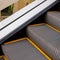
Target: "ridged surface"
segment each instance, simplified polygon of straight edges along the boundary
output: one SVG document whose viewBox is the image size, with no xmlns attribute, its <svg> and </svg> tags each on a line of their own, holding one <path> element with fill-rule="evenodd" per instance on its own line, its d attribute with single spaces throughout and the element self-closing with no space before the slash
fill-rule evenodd
<svg viewBox="0 0 60 60">
<path fill-rule="evenodd" d="M 60 30 L 60 12 L 58 11 L 50 11 L 52 12 L 48 12 L 46 16 L 46 22 L 54 27 L 59 30 Z"/>
<path fill-rule="evenodd" d="M 15 43 L 2 45 L 2 48 L 4 53 L 7 57 L 8 60 L 47 60 L 35 47 L 26 40 L 22 41 L 16 42 Z"/>
<path fill-rule="evenodd" d="M 29 26 L 27 29 L 27 34 L 30 38 L 32 40 L 42 48 L 47 54 L 53 58 L 53 60 L 60 60 L 60 33 L 57 32 L 49 27 L 48 25 L 44 24 L 43 25 Z"/>
</svg>

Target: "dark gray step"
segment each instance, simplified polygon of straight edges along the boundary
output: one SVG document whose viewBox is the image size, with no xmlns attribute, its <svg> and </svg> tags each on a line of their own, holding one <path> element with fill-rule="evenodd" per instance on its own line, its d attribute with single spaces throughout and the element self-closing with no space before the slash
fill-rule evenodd
<svg viewBox="0 0 60 60">
<path fill-rule="evenodd" d="M 27 33 L 28 37 L 32 40 L 44 50 L 47 54 L 53 58 L 53 60 L 60 60 L 60 31 L 59 33 L 54 30 L 53 29 L 48 26 L 50 25 L 44 24 L 39 25 L 41 24 L 37 25 L 33 25 L 28 27 L 27 29 Z"/>
<path fill-rule="evenodd" d="M 47 60 L 47 58 L 38 51 L 35 47 L 36 46 L 32 46 L 34 45 L 27 39 L 20 39 L 22 40 L 17 40 L 13 42 L 10 42 L 6 44 L 2 45 L 3 53 L 4 51 L 5 56 L 7 56 L 7 59 L 10 60 Z"/>
<path fill-rule="evenodd" d="M 48 12 L 46 16 L 46 22 L 59 30 L 60 30 L 60 12 L 56 11 L 50 11 L 52 12 Z"/>
</svg>

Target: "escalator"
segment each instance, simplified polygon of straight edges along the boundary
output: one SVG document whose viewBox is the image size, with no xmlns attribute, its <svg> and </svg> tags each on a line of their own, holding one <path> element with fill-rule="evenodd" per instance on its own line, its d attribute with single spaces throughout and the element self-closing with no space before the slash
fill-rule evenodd
<svg viewBox="0 0 60 60">
<path fill-rule="evenodd" d="M 46 1 L 41 5 L 40 4 L 36 7 L 34 9 L 30 10 L 22 16 L 15 20 L 10 23 L 10 21 L 8 25 L 1 26 L 1 30 L 0 45 L 1 43 L 0 48 L 0 55 L 2 55 L 1 60 L 21 60 L 19 59 L 26 60 L 60 60 L 60 2 L 56 1 L 51 4 L 48 6 L 46 6 L 45 8 L 44 3 L 45 3 L 49 0 L 44 0 Z M 13 16 L 15 15 L 12 15 L 12 16 L 8 18 L 8 19 L 12 17 Z M 42 9 L 41 11 L 38 9 Z M 42 7 L 43 5 L 44 6 L 44 7 Z M 42 8 L 40 8 L 41 6 Z M 16 14 L 18 14 L 17 12 Z M 3 23 L 2 21 L 1 23 Z M 20 21 L 21 20 L 23 21 Z M 5 31 L 7 32 L 4 32 Z"/>
</svg>

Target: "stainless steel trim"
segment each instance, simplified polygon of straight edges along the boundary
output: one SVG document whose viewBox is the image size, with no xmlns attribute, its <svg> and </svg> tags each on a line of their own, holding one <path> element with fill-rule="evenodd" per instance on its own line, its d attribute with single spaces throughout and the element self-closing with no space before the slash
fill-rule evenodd
<svg viewBox="0 0 60 60">
<path fill-rule="evenodd" d="M 25 15 L 23 14 L 27 14 L 25 13 L 29 11 L 44 1 L 46 0 L 36 0 L 27 6 L 23 8 L 9 17 L 0 22 L 0 29 L 1 29 L 8 25 L 13 21 L 19 18 L 19 17 Z"/>
<path fill-rule="evenodd" d="M 20 30 L 26 25 L 33 19 L 34 19 L 35 16 L 38 16 L 38 14 L 43 13 L 44 10 L 47 10 L 47 6 L 48 7 L 52 4 L 56 3 L 56 0 L 47 0 L 47 1 L 37 7 L 26 14 L 20 18 L 16 20 L 16 21 L 9 25 L 5 28 L 0 31 L 0 41 L 6 40 L 7 38 L 11 36 L 19 30 Z M 18 30 L 18 28 L 19 28 L 19 29 Z"/>
</svg>

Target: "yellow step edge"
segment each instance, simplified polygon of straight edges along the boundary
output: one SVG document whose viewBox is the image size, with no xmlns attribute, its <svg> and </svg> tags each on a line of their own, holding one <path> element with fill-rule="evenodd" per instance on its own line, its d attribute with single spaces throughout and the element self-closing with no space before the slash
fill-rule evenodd
<svg viewBox="0 0 60 60">
<path fill-rule="evenodd" d="M 48 24 L 47 24 L 49 27 L 56 31 L 60 33 L 60 30 L 59 30 L 52 26 Z"/>
<path fill-rule="evenodd" d="M 60 34 L 60 30 L 59 30 L 52 26 L 47 23 L 41 23 L 37 24 L 29 25 L 31 26 L 37 26 L 42 25 L 46 25 L 57 32 L 59 32 Z"/>
<path fill-rule="evenodd" d="M 46 60 L 52 60 L 49 56 L 42 51 L 42 49 L 41 49 L 34 43 L 33 42 L 33 41 L 28 38 L 27 39 L 38 51 L 48 59 Z"/>
<path fill-rule="evenodd" d="M 6 56 L 4 56 L 4 60 L 8 60 Z"/>
<path fill-rule="evenodd" d="M 3 56 L 0 56 L 1 59 Z"/>
<path fill-rule="evenodd" d="M 41 49 L 33 42 L 28 38 L 26 37 L 24 38 L 23 38 L 12 41 L 4 43 L 5 44 L 10 44 L 14 43 L 25 40 L 25 39 L 29 41 L 40 53 L 45 57 L 48 59 L 46 60 L 52 60 L 49 56 L 42 51 L 42 49 Z"/>
<path fill-rule="evenodd" d="M 22 38 L 20 39 L 14 40 L 9 42 L 3 43 L 6 44 L 10 44 L 18 42 L 23 40 L 27 38 Z"/>
<path fill-rule="evenodd" d="M 34 26 L 45 25 L 45 23 L 40 23 L 38 24 L 33 24 L 28 26 Z"/>
<path fill-rule="evenodd" d="M 1 55 L 3 56 L 0 56 L 0 58 L 4 58 L 2 59 L 7 60 L 5 56 Z"/>
</svg>

